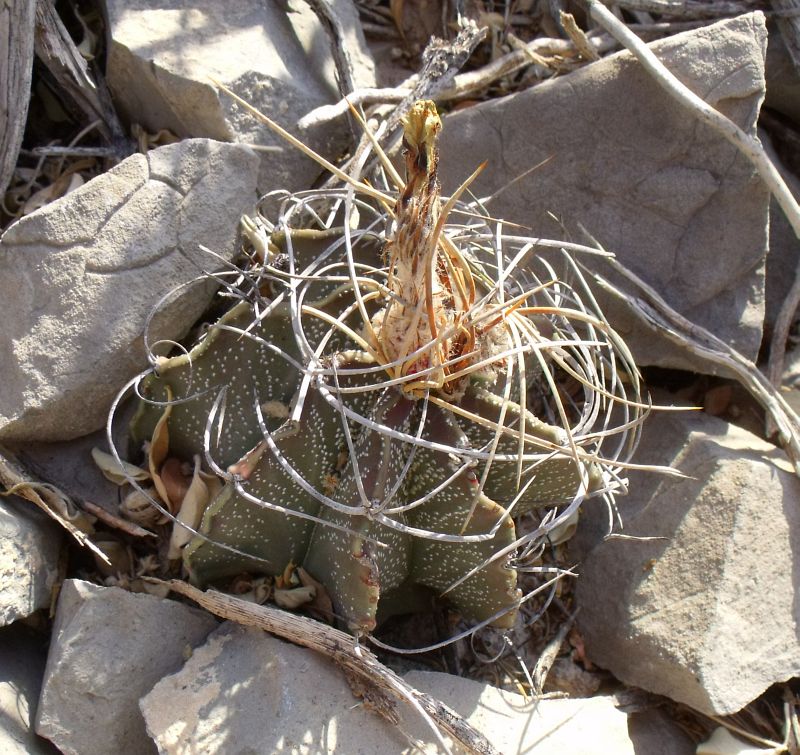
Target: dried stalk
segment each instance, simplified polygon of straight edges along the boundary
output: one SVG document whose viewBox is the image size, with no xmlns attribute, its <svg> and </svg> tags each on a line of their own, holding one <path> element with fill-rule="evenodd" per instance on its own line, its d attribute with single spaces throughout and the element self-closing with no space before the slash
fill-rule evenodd
<svg viewBox="0 0 800 755">
<path fill-rule="evenodd" d="M 371 652 L 356 645 L 352 636 L 309 618 L 289 613 L 267 605 L 259 605 L 213 590 L 201 591 L 180 580 L 164 581 L 148 578 L 148 582 L 164 585 L 193 601 L 215 615 L 245 626 L 257 627 L 289 641 L 312 649 L 328 657 L 376 692 L 379 698 L 390 698 L 407 704 L 411 699 L 445 732 L 460 744 L 467 752 L 477 755 L 501 755 L 486 738 L 453 710 L 431 697 L 414 689 L 392 671 L 381 664 Z"/>
<path fill-rule="evenodd" d="M 769 158 L 758 139 L 748 134 L 686 87 L 664 66 L 647 46 L 607 9 L 596 0 L 587 0 L 591 17 L 636 57 L 643 66 L 670 95 L 694 113 L 699 120 L 715 130 L 744 154 L 751 162 L 784 212 L 796 235 L 800 240 L 800 206 L 775 166 Z M 786 346 L 785 335 L 778 333 L 771 344 L 769 363 L 769 373 L 775 386 L 779 383 Z M 792 288 L 781 310 L 779 320 L 791 319 L 800 303 L 800 266 Z"/>
<path fill-rule="evenodd" d="M 771 384 L 779 388 L 783 380 L 784 364 L 788 337 L 797 309 L 800 304 L 800 273 L 796 273 L 794 280 L 780 307 L 772 329 L 772 335 L 766 372 L 767 377 Z M 782 166 L 775 152 L 769 137 L 762 134 L 762 139 L 766 152 L 778 168 L 795 196 L 800 198 L 800 181 Z"/>
</svg>

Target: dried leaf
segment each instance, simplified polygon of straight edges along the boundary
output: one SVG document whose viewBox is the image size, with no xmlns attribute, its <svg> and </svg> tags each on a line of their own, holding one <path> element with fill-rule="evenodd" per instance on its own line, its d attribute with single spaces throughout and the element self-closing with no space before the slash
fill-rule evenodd
<svg viewBox="0 0 800 755">
<path fill-rule="evenodd" d="M 37 191 L 28 198 L 22 209 L 22 214 L 27 215 L 56 200 L 66 195 L 80 186 L 84 184 L 84 179 L 78 173 L 65 173 L 52 183 Z"/>
<path fill-rule="evenodd" d="M 162 465 L 159 471 L 159 476 L 167 494 L 167 499 L 171 513 L 176 514 L 180 509 L 183 500 L 191 484 L 191 479 L 184 472 L 184 464 L 178 459 L 170 456 Z"/>
<path fill-rule="evenodd" d="M 390 0 L 390 13 L 399 32 L 403 33 L 403 22 L 404 0 Z"/>
<path fill-rule="evenodd" d="M 124 461 L 120 464 L 112 455 L 94 447 L 91 452 L 93 460 L 105 477 L 112 482 L 120 486 L 129 483 L 131 479 L 138 481 L 150 480 L 150 473 L 146 470 Z"/>
<path fill-rule="evenodd" d="M 282 574 L 277 576 L 275 580 L 275 587 L 282 590 L 289 590 L 301 586 L 300 577 L 296 574 L 297 568 L 296 566 L 291 560 L 285 568 Z"/>
<path fill-rule="evenodd" d="M 274 600 L 277 605 L 282 608 L 293 610 L 312 601 L 313 601 L 316 591 L 314 587 L 298 587 L 291 589 L 276 589 L 274 592 Z"/>
<path fill-rule="evenodd" d="M 305 606 L 305 611 L 314 618 L 327 623 L 332 623 L 334 615 L 332 601 L 327 591 L 323 585 L 312 577 L 304 568 L 298 566 L 297 574 L 303 587 L 313 587 L 315 590 L 315 595 L 311 603 Z"/>
<path fill-rule="evenodd" d="M 141 583 L 142 591 L 160 598 L 166 598 L 171 590 L 162 584 L 156 584 L 143 580 L 136 580 L 136 582 Z"/>
<path fill-rule="evenodd" d="M 95 544 L 100 551 L 105 555 L 109 563 L 105 563 L 99 557 L 95 556 L 96 567 L 102 576 L 109 577 L 119 574 L 129 574 L 132 567 L 132 561 L 131 554 L 127 546 L 123 543 L 117 540 L 111 539 L 95 540 Z"/>
<path fill-rule="evenodd" d="M 60 522 L 65 523 L 85 534 L 90 535 L 94 533 L 94 524 L 95 518 L 82 511 L 59 489 L 49 484 L 30 481 L 23 481 L 9 487 L 0 493 L 0 495 L 17 495 L 34 503 L 47 512 L 53 514 L 55 519 Z"/>
<path fill-rule="evenodd" d="M 71 500 L 55 487 L 44 483 L 33 482 L 24 478 L 21 471 L 17 469 L 9 459 L 0 454 L 0 485 L 5 486 L 5 490 L 0 489 L 0 496 L 16 494 L 36 505 L 67 530 L 79 544 L 88 548 L 105 561 L 105 556 L 86 535 L 94 533 L 93 518 L 78 509 Z"/>
<path fill-rule="evenodd" d="M 153 487 L 142 490 L 135 489 L 127 495 L 120 505 L 120 513 L 128 519 L 143 527 L 152 527 L 165 521 L 163 515 L 152 505 L 150 498 L 159 499 L 158 491 Z"/>
<path fill-rule="evenodd" d="M 167 504 L 171 512 L 173 508 L 170 504 L 168 492 L 160 476 L 159 471 L 168 454 L 169 446 L 169 436 L 168 421 L 173 407 L 169 403 L 165 408 L 153 431 L 152 438 L 148 450 L 148 465 L 151 477 L 161 499 Z M 172 390 L 166 385 L 167 400 L 172 401 Z"/>
<path fill-rule="evenodd" d="M 200 455 L 194 455 L 194 471 L 191 483 L 182 498 L 177 516 L 178 521 L 174 523 L 169 545 L 168 558 L 171 560 L 180 558 L 183 546 L 191 540 L 194 535 L 192 531 L 181 525 L 182 523 L 196 530 L 199 525 L 204 512 L 209 500 L 209 490 L 200 473 Z"/>
<path fill-rule="evenodd" d="M 209 492 L 209 500 L 213 500 L 223 488 L 223 481 L 218 477 L 216 475 L 201 471 L 200 474 L 201 479 L 204 481 Z"/>
<path fill-rule="evenodd" d="M 272 593 L 272 577 L 262 577 L 254 579 L 248 575 L 246 575 L 237 579 L 231 587 L 231 592 L 241 599 L 261 605 L 267 602 Z"/>
<path fill-rule="evenodd" d="M 244 480 L 248 480 L 252 474 L 262 456 L 267 448 L 266 442 L 262 441 L 252 449 L 245 454 L 239 461 L 234 464 L 229 466 L 228 471 Z"/>
<path fill-rule="evenodd" d="M 548 532 L 548 538 L 552 546 L 556 546 L 564 543 L 570 540 L 576 532 L 580 513 L 580 510 L 576 509 L 571 516 L 559 525 Z"/>
<path fill-rule="evenodd" d="M 85 60 L 90 61 L 94 60 L 98 44 L 98 37 L 89 27 L 78 12 L 76 10 L 75 16 L 82 26 L 84 36 L 81 42 L 77 47 L 78 51 Z"/>
</svg>

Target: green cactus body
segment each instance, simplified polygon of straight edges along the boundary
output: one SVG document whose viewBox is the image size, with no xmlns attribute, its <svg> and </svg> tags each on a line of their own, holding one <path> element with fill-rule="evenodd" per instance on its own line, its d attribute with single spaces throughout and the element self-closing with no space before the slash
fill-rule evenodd
<svg viewBox="0 0 800 755">
<path fill-rule="evenodd" d="M 593 436 L 585 418 L 602 415 L 592 401 L 612 403 L 615 395 L 628 410 L 626 427 L 636 423 L 635 367 L 617 362 L 612 350 L 594 352 L 576 335 L 586 318 L 573 325 L 541 282 L 546 306 L 538 310 L 509 283 L 498 284 L 497 233 L 474 231 L 476 243 L 460 252 L 455 241 L 442 237 L 434 140 L 439 122 L 428 103 L 416 105 L 405 130 L 409 179 L 395 206 L 395 226 L 377 260 L 375 239 L 386 232 L 379 213 L 359 204 L 363 231 L 354 229 L 346 193 L 335 191 L 287 200 L 280 228 L 272 228 L 272 250 L 262 262 L 242 271 L 238 300 L 189 352 L 160 362 L 139 388 L 143 398 L 129 431 L 134 448 L 149 440 L 168 402 L 169 455 L 188 461 L 198 454 L 223 478 L 224 486 L 206 508 L 198 533 L 183 549 L 183 562 L 191 580 L 203 586 L 247 572 L 281 575 L 289 562 L 303 566 L 330 594 L 336 615 L 355 634 L 373 631 L 379 614 L 408 610 L 421 590 L 445 597 L 466 619 L 511 627 L 522 598 L 517 586 L 516 551 L 521 541 L 512 517 L 547 506 L 569 514 L 583 497 L 607 492 L 620 478 L 614 459 L 602 459 L 599 445 L 615 432 L 606 416 L 604 431 Z M 549 416 L 562 418 L 562 425 L 545 422 L 528 408 L 528 393 L 548 395 L 555 375 L 570 353 L 569 339 L 578 344 L 568 371 L 581 371 L 582 399 L 568 410 L 552 395 Z M 632 402 L 621 380 L 592 393 L 591 379 L 624 372 L 632 375 Z M 594 343 L 605 326 L 599 319 L 585 342 Z M 541 337 L 537 322 L 557 333 L 552 342 Z M 579 419 L 580 434 L 563 422 L 569 413 Z M 291 231 L 297 217 L 305 230 Z M 575 294 L 568 306 L 583 306 Z"/>
</svg>

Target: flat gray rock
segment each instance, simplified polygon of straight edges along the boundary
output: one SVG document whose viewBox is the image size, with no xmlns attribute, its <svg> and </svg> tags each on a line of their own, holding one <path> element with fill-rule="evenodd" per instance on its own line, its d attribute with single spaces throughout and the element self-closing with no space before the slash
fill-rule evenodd
<svg viewBox="0 0 800 755">
<path fill-rule="evenodd" d="M 596 546 L 580 564 L 577 586 L 578 620 L 589 658 L 625 682 L 668 697 L 708 714 L 725 715 L 738 711 L 772 685 L 800 674 L 800 605 L 796 599 L 800 569 L 800 483 L 782 452 L 742 429 L 702 413 L 656 414 L 644 426 L 643 440 L 636 458 L 638 463 L 671 465 L 690 477 L 681 479 L 637 472 L 631 474 L 630 501 L 619 501 L 626 535 L 660 538 L 646 541 L 611 539 Z M 590 507 L 578 530 L 591 527 L 602 514 Z"/>
<path fill-rule="evenodd" d="M 231 258 L 240 215 L 254 203 L 258 160 L 248 147 L 197 139 L 162 147 L 145 155 L 135 155 L 61 199 L 18 221 L 0 237 L 0 299 L 5 305 L 0 331 L 2 390 L 0 394 L 0 439 L 54 441 L 81 436 L 103 426 L 112 400 L 127 380 L 148 366 L 142 335 L 147 317 L 163 295 L 206 271 L 219 269 L 221 262 L 199 248 L 200 243 L 226 258 Z M 183 288 L 152 323 L 150 341 L 181 338 L 208 305 L 214 289 L 206 282 Z"/>
<path fill-rule="evenodd" d="M 637 755 L 696 755 L 696 745 L 690 736 L 672 719 L 663 710 L 656 708 L 652 708 L 635 712 L 628 713 L 628 732 L 634 744 Z"/>
<path fill-rule="evenodd" d="M 376 714 L 359 705 L 339 668 L 313 651 L 284 642 L 262 631 L 226 623 L 215 632 L 178 673 L 163 679 L 141 700 L 141 708 L 150 733 L 162 755 L 214 752 L 236 755 L 279 753 L 283 755 L 325 754 L 370 755 L 376 753 L 400 753 L 405 747 L 405 741 Z"/>
<path fill-rule="evenodd" d="M 297 130 L 297 121 L 311 109 L 340 100 L 328 38 L 309 5 L 298 0 L 283 3 L 246 0 L 222 4 L 215 0 L 107 0 L 110 39 L 107 79 L 116 104 L 125 117 L 154 133 L 166 128 L 180 137 L 204 137 L 272 147 L 272 151 L 261 153 L 260 191 L 307 189 L 321 170 L 314 162 L 296 151 L 222 93 L 219 97 L 210 80 L 211 76 L 329 158 L 336 158 L 351 136 L 347 118 L 309 130 Z M 374 65 L 365 43 L 353 0 L 336 0 L 329 2 L 344 32 L 344 47 L 351 58 L 356 87 L 375 86 Z"/>
<path fill-rule="evenodd" d="M 116 752 L 132 755 L 150 755 L 156 751 L 138 707 L 138 701 L 158 680 L 180 668 L 191 649 L 202 643 L 218 622 L 206 612 L 172 601 L 75 580 L 67 580 L 62 587 L 36 720 L 36 732 L 51 740 L 65 755 L 105 755 Z"/>
<path fill-rule="evenodd" d="M 613 698 L 604 696 L 581 699 L 551 699 L 535 702 L 515 693 L 508 692 L 468 679 L 438 672 L 412 671 L 403 677 L 412 686 L 437 698 L 458 712 L 487 737 L 498 750 L 506 755 L 521 753 L 536 755 L 608 755 L 633 755 L 636 751 L 628 733 L 628 716 L 615 706 Z M 415 722 L 411 735 L 424 736 L 424 730 Z M 429 747 L 427 752 L 438 753 L 439 748 Z"/>
<path fill-rule="evenodd" d="M 224 752 L 231 755 L 327 753 L 407 755 L 418 750 L 393 726 L 358 703 L 339 668 L 312 651 L 291 645 L 261 631 L 228 623 L 220 627 L 178 673 L 164 679 L 140 702 L 149 730 L 163 755 L 175 755 L 197 752 Z M 444 701 L 485 734 L 502 753 L 621 754 L 635 752 L 627 733 L 627 716 L 605 697 L 582 700 L 545 700 L 535 706 L 518 695 L 504 692 L 483 684 L 445 674 L 413 671 L 404 677 L 411 685 Z M 422 743 L 424 753 L 439 753 L 431 732 L 417 716 L 401 705 L 402 729 Z"/>
<path fill-rule="evenodd" d="M 62 541 L 62 532 L 48 518 L 31 503 L 13 498 L 0 498 L 0 627 L 9 624 L 20 618 L 27 617 L 39 609 L 49 607 L 52 597 L 52 590 L 58 577 L 59 554 Z"/>
<path fill-rule="evenodd" d="M 34 718 L 46 662 L 47 650 L 46 638 L 19 622 L 11 626 L 0 629 L 0 751 L 5 755 L 54 755 L 58 752 L 48 741 L 37 737 L 33 728 Z"/>
<path fill-rule="evenodd" d="M 585 241 L 582 226 L 626 266 L 656 288 L 680 313 L 713 332 L 752 359 L 759 348 L 764 311 L 764 260 L 767 247 L 768 193 L 747 160 L 717 133 L 704 126 L 667 95 L 628 53 L 620 53 L 532 89 L 466 109 L 447 118 L 442 134 L 441 169 L 445 190 L 453 190 L 485 158 L 490 164 L 473 186 L 476 196 L 492 195 L 541 161 L 549 161 L 504 190 L 488 207 L 492 215 L 528 226 L 532 236 Z M 752 135 L 764 93 L 764 63 L 767 35 L 763 14 L 756 12 L 677 35 L 652 45 L 653 52 L 688 86 Z M 675 349 L 662 337 L 637 327 L 624 309 L 609 309 L 609 319 L 630 344 L 639 363 L 692 369 L 691 357 Z M 609 271 L 598 262 L 598 270 L 608 276 Z"/>
</svg>

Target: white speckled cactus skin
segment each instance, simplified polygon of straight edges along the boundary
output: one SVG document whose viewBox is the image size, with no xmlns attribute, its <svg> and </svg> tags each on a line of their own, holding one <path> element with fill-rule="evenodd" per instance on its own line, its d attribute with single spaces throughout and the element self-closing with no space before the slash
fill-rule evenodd
<svg viewBox="0 0 800 755">
<path fill-rule="evenodd" d="M 517 586 L 517 570 L 524 558 L 570 517 L 588 496 L 607 496 L 624 489 L 624 461 L 632 450 L 642 413 L 636 371 L 624 346 L 577 288 L 562 283 L 545 257 L 532 257 L 533 241 L 501 233 L 472 206 L 465 226 L 440 223 L 435 148 L 407 132 L 409 180 L 396 205 L 394 227 L 384 210 L 342 188 L 285 197 L 275 224 L 264 217 L 248 224 L 250 239 L 261 248 L 222 289 L 233 305 L 187 353 L 165 360 L 138 386 L 142 400 L 130 430 L 133 450 L 149 439 L 169 394 L 173 397 L 169 425 L 169 455 L 190 461 L 197 453 L 224 482 L 182 555 L 191 580 L 203 585 L 245 573 L 281 574 L 289 562 L 302 566 L 330 592 L 336 615 L 355 634 L 374 630 L 382 603 L 395 612 L 411 606 L 414 590 L 443 596 L 468 619 L 500 627 L 511 627 L 523 597 Z M 435 280 L 426 286 L 397 280 L 402 267 L 417 268 L 416 254 Z M 538 511 L 540 526 L 519 535 L 512 517 Z M 408 302 L 409 290 L 419 290 L 420 302 Z"/>
</svg>

